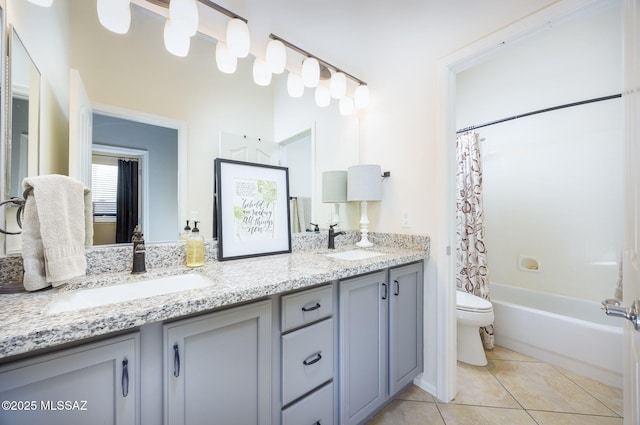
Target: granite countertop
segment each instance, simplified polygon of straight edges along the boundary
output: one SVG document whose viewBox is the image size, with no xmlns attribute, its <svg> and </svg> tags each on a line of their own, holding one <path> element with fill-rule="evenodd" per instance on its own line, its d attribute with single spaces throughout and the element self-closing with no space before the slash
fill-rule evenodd
<svg viewBox="0 0 640 425">
<path fill-rule="evenodd" d="M 361 260 L 343 260 L 324 256 L 329 250 L 315 250 L 219 262 L 211 259 L 202 267 L 193 270 L 183 266 L 157 267 L 141 275 L 133 275 L 127 271 L 91 275 L 75 279 L 58 288 L 52 288 L 32 293 L 0 294 L 0 359 L 120 331 L 131 330 L 147 324 L 164 321 L 287 292 L 429 258 L 428 237 L 425 246 L 403 246 L 397 243 L 384 246 L 376 246 L 370 250 L 384 254 Z M 44 312 L 59 294 L 78 289 L 132 282 L 185 273 L 201 273 L 213 281 L 213 285 L 205 288 L 186 290 L 107 305 L 48 315 Z M 357 248 L 353 245 L 341 246 L 336 252 Z"/>
</svg>

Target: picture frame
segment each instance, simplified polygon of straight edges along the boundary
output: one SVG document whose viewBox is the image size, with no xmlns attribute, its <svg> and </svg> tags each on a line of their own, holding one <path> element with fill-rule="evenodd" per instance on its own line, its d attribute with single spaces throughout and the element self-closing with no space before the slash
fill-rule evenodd
<svg viewBox="0 0 640 425">
<path fill-rule="evenodd" d="M 291 253 L 291 237 L 289 191 L 289 175 L 287 167 L 269 165 L 219 158 L 214 159 L 214 233 L 218 241 L 218 261 L 286 253 Z"/>
</svg>

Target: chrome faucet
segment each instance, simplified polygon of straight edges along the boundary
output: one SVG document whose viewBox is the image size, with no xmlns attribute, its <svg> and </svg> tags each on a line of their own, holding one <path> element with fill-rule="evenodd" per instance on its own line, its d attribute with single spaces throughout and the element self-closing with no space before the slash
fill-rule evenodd
<svg viewBox="0 0 640 425">
<path fill-rule="evenodd" d="M 342 231 L 336 232 L 334 230 L 334 226 L 338 226 L 338 223 L 329 226 L 328 241 L 328 249 L 335 249 L 335 237 L 341 235 L 342 235 L 346 233 Z"/>
<path fill-rule="evenodd" d="M 146 251 L 145 244 L 142 232 L 139 225 L 136 225 L 132 236 L 133 250 L 133 259 L 132 274 L 140 274 L 146 272 L 145 255 Z"/>
</svg>

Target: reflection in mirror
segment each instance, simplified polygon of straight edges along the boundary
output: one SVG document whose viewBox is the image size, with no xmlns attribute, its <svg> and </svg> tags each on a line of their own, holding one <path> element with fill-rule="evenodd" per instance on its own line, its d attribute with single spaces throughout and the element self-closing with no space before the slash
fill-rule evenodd
<svg viewBox="0 0 640 425">
<path fill-rule="evenodd" d="M 40 86 L 40 73 L 14 28 L 10 33 L 9 72 L 9 117 L 7 130 L 6 167 L 6 182 L 5 197 L 23 197 L 22 181 L 26 176 L 38 175 L 39 151 Z M 9 231 L 16 232 L 20 230 L 15 219 L 16 207 L 6 209 L 5 229 Z M 13 235 L 6 238 L 5 250 L 7 254 L 20 252 L 21 236 Z"/>
<path fill-rule="evenodd" d="M 291 224 L 293 233 L 311 231 L 313 192 L 313 177 L 314 167 L 312 130 L 307 129 L 278 143 L 258 138 L 221 132 L 219 146 L 220 157 L 227 159 L 288 167 L 289 171 L 289 181 Z"/>
<path fill-rule="evenodd" d="M 147 242 L 155 242 L 176 240 L 178 236 L 178 130 L 142 122 L 94 113 L 93 119 L 92 172 L 92 183 L 94 210 L 94 245 L 131 242 L 131 235 L 134 227 L 140 223 Z M 168 225 L 175 222 L 175 226 Z"/>
</svg>

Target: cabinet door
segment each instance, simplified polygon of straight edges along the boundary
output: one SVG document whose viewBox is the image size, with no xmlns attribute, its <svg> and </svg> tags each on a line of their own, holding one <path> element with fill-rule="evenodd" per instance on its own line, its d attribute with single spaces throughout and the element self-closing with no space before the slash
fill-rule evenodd
<svg viewBox="0 0 640 425">
<path fill-rule="evenodd" d="M 423 292 L 422 263 L 417 263 L 392 269 L 391 268 L 389 282 L 390 288 L 389 351 L 389 364 L 390 396 L 393 396 L 412 382 L 413 378 L 423 370 L 423 351 L 422 347 L 423 335 Z"/>
<path fill-rule="evenodd" d="M 169 425 L 221 424 L 265 425 L 271 422 L 271 301 L 263 301 L 164 325 L 165 365 L 165 423 Z"/>
<path fill-rule="evenodd" d="M 390 294 L 386 278 L 386 271 L 346 280 L 340 282 L 339 320 L 340 362 L 340 424 L 345 425 L 359 423 L 386 401 L 387 397 L 387 330 L 387 300 Z"/>
<path fill-rule="evenodd" d="M 133 425 L 139 422 L 137 408 L 139 398 L 138 369 L 139 338 L 137 333 L 60 351 L 8 364 L 0 367 L 0 400 L 4 401 L 0 414 L 0 423 L 4 425 L 25 424 L 69 425 L 102 424 L 124 424 Z"/>
</svg>

